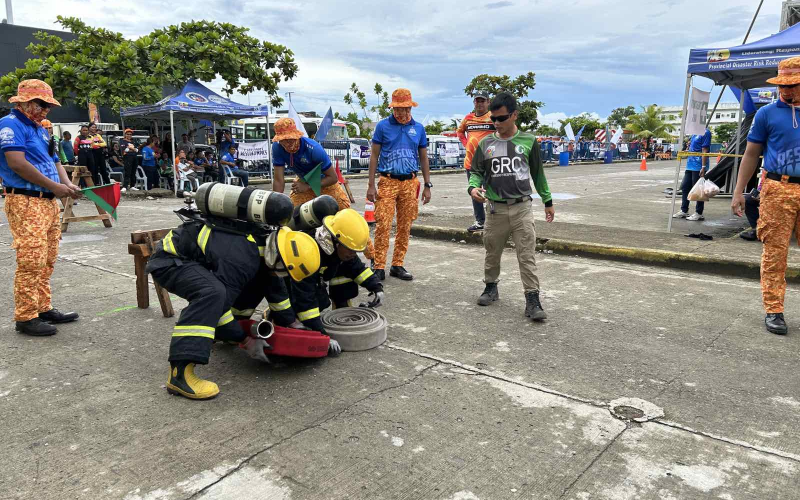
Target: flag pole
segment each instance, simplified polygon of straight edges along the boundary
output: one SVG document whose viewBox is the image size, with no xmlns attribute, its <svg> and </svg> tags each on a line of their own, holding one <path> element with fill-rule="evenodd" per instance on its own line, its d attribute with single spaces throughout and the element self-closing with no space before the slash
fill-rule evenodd
<svg viewBox="0 0 800 500">
<path fill-rule="evenodd" d="M 268 159 L 268 164 L 270 179 L 274 188 L 273 170 L 271 154 L 272 144 L 271 140 L 271 136 L 269 126 L 269 115 L 270 109 L 268 104 L 267 106 L 267 115 L 265 116 L 266 126 L 267 145 Z"/>
<path fill-rule="evenodd" d="M 174 128 L 174 111 L 170 109 L 170 129 L 172 145 L 172 151 L 174 158 L 172 158 L 173 164 L 174 187 L 175 195 L 177 196 L 179 177 L 177 170 L 178 166 L 175 162 L 175 158 L 177 158 L 176 151 L 176 146 Z"/>
</svg>

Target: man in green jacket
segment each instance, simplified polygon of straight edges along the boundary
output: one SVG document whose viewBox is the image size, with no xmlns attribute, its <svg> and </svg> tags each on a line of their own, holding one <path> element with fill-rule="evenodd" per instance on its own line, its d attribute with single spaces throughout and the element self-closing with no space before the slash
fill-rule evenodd
<svg viewBox="0 0 800 500">
<path fill-rule="evenodd" d="M 525 316 L 539 322 L 546 319 L 547 315 L 541 306 L 535 256 L 536 239 L 532 205 L 531 178 L 538 194 L 545 206 L 545 220 L 552 223 L 555 214 L 552 199 L 540 157 L 540 148 L 534 134 L 518 130 L 515 122 L 518 117 L 517 102 L 513 95 L 502 92 L 493 98 L 489 107 L 496 132 L 481 140 L 472 160 L 469 193 L 476 202 L 489 203 L 483 239 L 486 252 L 485 261 L 485 289 L 478 301 L 479 305 L 486 306 L 500 298 L 497 285 L 499 279 L 502 254 L 509 236 L 513 237 L 526 299 Z"/>
</svg>

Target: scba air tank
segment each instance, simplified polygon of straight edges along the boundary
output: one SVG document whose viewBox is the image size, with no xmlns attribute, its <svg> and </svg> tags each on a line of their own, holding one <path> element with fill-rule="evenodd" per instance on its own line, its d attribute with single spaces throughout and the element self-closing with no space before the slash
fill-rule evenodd
<svg viewBox="0 0 800 500">
<path fill-rule="evenodd" d="M 198 208 L 203 214 L 216 216 L 224 218 L 243 220 L 259 224 L 274 225 L 285 225 L 292 216 L 293 206 L 289 197 L 281 193 L 247 187 L 242 187 L 214 182 L 201 185 L 195 195 L 195 201 Z"/>
<path fill-rule="evenodd" d="M 308 230 L 315 229 L 321 226 L 323 219 L 327 216 L 336 214 L 339 209 L 338 204 L 333 197 L 326 195 L 322 195 L 295 208 L 291 219 L 288 225 L 292 230 Z"/>
</svg>

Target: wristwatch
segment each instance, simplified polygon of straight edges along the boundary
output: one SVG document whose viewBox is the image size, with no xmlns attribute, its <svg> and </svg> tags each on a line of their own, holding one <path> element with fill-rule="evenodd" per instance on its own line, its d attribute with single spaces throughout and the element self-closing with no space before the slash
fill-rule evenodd
<svg viewBox="0 0 800 500">
<path fill-rule="evenodd" d="M 425 182 L 424 185 L 425 188 L 431 188 L 433 187 L 433 183 L 429 182 Z"/>
</svg>

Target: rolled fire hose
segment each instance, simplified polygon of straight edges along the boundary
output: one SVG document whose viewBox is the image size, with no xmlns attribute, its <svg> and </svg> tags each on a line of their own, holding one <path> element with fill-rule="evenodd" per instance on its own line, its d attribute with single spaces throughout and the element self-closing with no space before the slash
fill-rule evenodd
<svg viewBox="0 0 800 500">
<path fill-rule="evenodd" d="M 338 341 L 343 351 L 360 351 L 374 348 L 382 344 L 387 339 L 387 321 L 385 317 L 373 309 L 357 307 L 347 307 L 326 311 L 322 314 L 321 319 L 326 332 L 331 338 Z"/>
</svg>

